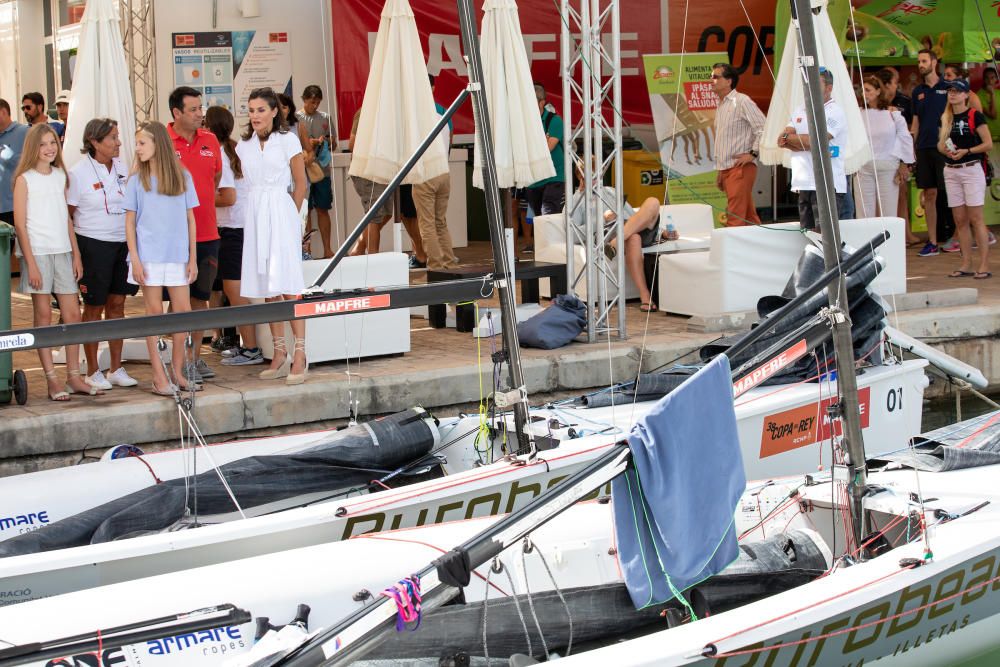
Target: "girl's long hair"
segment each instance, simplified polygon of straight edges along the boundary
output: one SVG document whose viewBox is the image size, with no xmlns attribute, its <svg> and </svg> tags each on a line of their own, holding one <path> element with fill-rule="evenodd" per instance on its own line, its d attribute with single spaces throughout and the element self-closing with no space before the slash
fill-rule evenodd
<svg viewBox="0 0 1000 667">
<path fill-rule="evenodd" d="M 289 131 L 287 120 L 282 116 L 277 95 L 271 87 L 265 87 L 252 90 L 248 97 L 248 103 L 255 99 L 264 100 L 272 110 L 277 110 L 269 133 L 286 133 Z M 251 139 L 255 134 L 251 123 L 248 121 L 242 137 L 245 141 Z"/>
<path fill-rule="evenodd" d="M 150 191 L 152 186 L 152 175 L 156 176 L 158 193 L 168 196 L 177 196 L 183 194 L 186 189 L 186 182 L 183 168 L 176 154 L 174 146 L 166 128 L 162 123 L 155 121 L 145 121 L 138 127 L 136 135 L 144 133 L 152 138 L 154 145 L 154 154 L 149 160 L 144 162 L 136 158 L 136 171 L 140 177 L 140 181 L 145 191 Z"/>
<path fill-rule="evenodd" d="M 243 178 L 241 161 L 235 150 L 236 144 L 231 135 L 235 125 L 234 117 L 229 110 L 221 106 L 214 106 L 208 108 L 205 114 L 205 123 L 207 128 L 216 136 L 228 159 L 235 178 L 239 179 Z"/>
<path fill-rule="evenodd" d="M 65 171 L 61 145 L 57 134 L 49 123 L 41 123 L 31 127 L 25 137 L 20 160 L 15 170 L 12 182 L 16 182 L 17 178 L 26 172 L 35 168 L 39 160 L 41 141 L 46 134 L 50 134 L 55 138 L 57 149 L 56 156 L 52 164 L 53 167 Z"/>
<path fill-rule="evenodd" d="M 948 103 L 941 117 L 941 125 L 939 133 L 939 143 L 945 141 L 950 135 L 954 119 L 954 114 L 952 104 Z M 969 104 L 969 97 L 972 93 L 964 93 L 966 96 L 965 102 L 967 109 L 966 114 L 971 107 Z M 975 132 L 970 126 L 970 131 Z"/>
</svg>

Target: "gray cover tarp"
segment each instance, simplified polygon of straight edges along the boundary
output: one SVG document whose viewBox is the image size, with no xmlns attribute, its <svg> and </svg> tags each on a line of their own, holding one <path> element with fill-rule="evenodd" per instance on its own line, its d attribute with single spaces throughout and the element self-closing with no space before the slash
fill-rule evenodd
<svg viewBox="0 0 1000 667">
<path fill-rule="evenodd" d="M 924 471 L 940 472 L 996 464 L 1000 463 L 1000 410 L 988 414 L 935 430 L 917 437 L 913 448 L 878 456 L 872 463 L 897 462 Z"/>
<path fill-rule="evenodd" d="M 388 472 L 426 456 L 434 443 L 434 434 L 422 409 L 412 409 L 332 433 L 320 444 L 286 455 L 253 456 L 220 466 L 220 470 L 243 509 L 313 493 L 362 486 Z M 199 516 L 229 513 L 237 510 L 214 469 L 199 474 L 196 478 L 171 480 L 136 492 L 0 543 L 0 558 L 108 541 L 169 528 L 197 508 Z"/>
</svg>

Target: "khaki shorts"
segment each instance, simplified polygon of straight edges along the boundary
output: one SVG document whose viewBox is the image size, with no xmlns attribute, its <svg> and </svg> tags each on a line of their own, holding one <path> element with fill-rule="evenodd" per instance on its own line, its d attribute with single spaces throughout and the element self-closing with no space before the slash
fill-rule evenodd
<svg viewBox="0 0 1000 667">
<path fill-rule="evenodd" d="M 351 176 L 352 183 L 356 191 L 361 198 L 364 210 L 367 212 L 386 188 L 386 185 L 355 176 Z M 392 216 L 392 201 L 390 198 L 376 213 L 375 221 L 380 221 L 380 217 Z"/>
<path fill-rule="evenodd" d="M 42 278 L 42 283 L 39 289 L 33 289 L 29 283 L 29 274 L 26 263 L 21 262 L 21 278 L 19 291 L 24 294 L 76 294 L 78 290 L 76 281 L 73 274 L 72 252 L 34 256 Z"/>
</svg>

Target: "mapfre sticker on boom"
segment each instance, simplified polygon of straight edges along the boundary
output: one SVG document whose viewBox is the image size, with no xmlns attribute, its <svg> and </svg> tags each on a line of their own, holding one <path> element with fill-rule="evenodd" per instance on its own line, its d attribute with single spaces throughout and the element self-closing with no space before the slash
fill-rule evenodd
<svg viewBox="0 0 1000 667">
<path fill-rule="evenodd" d="M 295 305 L 294 314 L 296 318 L 320 316 L 385 308 L 390 306 L 391 299 L 389 293 L 380 295 L 362 296 L 326 300 L 303 303 Z"/>
</svg>

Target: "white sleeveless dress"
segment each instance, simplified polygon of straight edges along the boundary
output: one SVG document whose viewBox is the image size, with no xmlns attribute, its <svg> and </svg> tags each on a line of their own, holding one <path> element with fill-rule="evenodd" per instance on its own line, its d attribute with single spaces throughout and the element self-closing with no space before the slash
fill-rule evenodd
<svg viewBox="0 0 1000 667">
<path fill-rule="evenodd" d="M 288 190 L 292 181 L 290 160 L 303 151 L 296 133 L 283 133 L 272 133 L 262 148 L 256 136 L 238 143 L 236 151 L 241 161 L 246 189 L 246 200 L 242 204 L 245 223 L 241 286 L 241 295 L 250 298 L 264 298 L 287 294 L 291 295 L 300 294 L 305 288 L 302 274 L 301 219 Z"/>
</svg>

